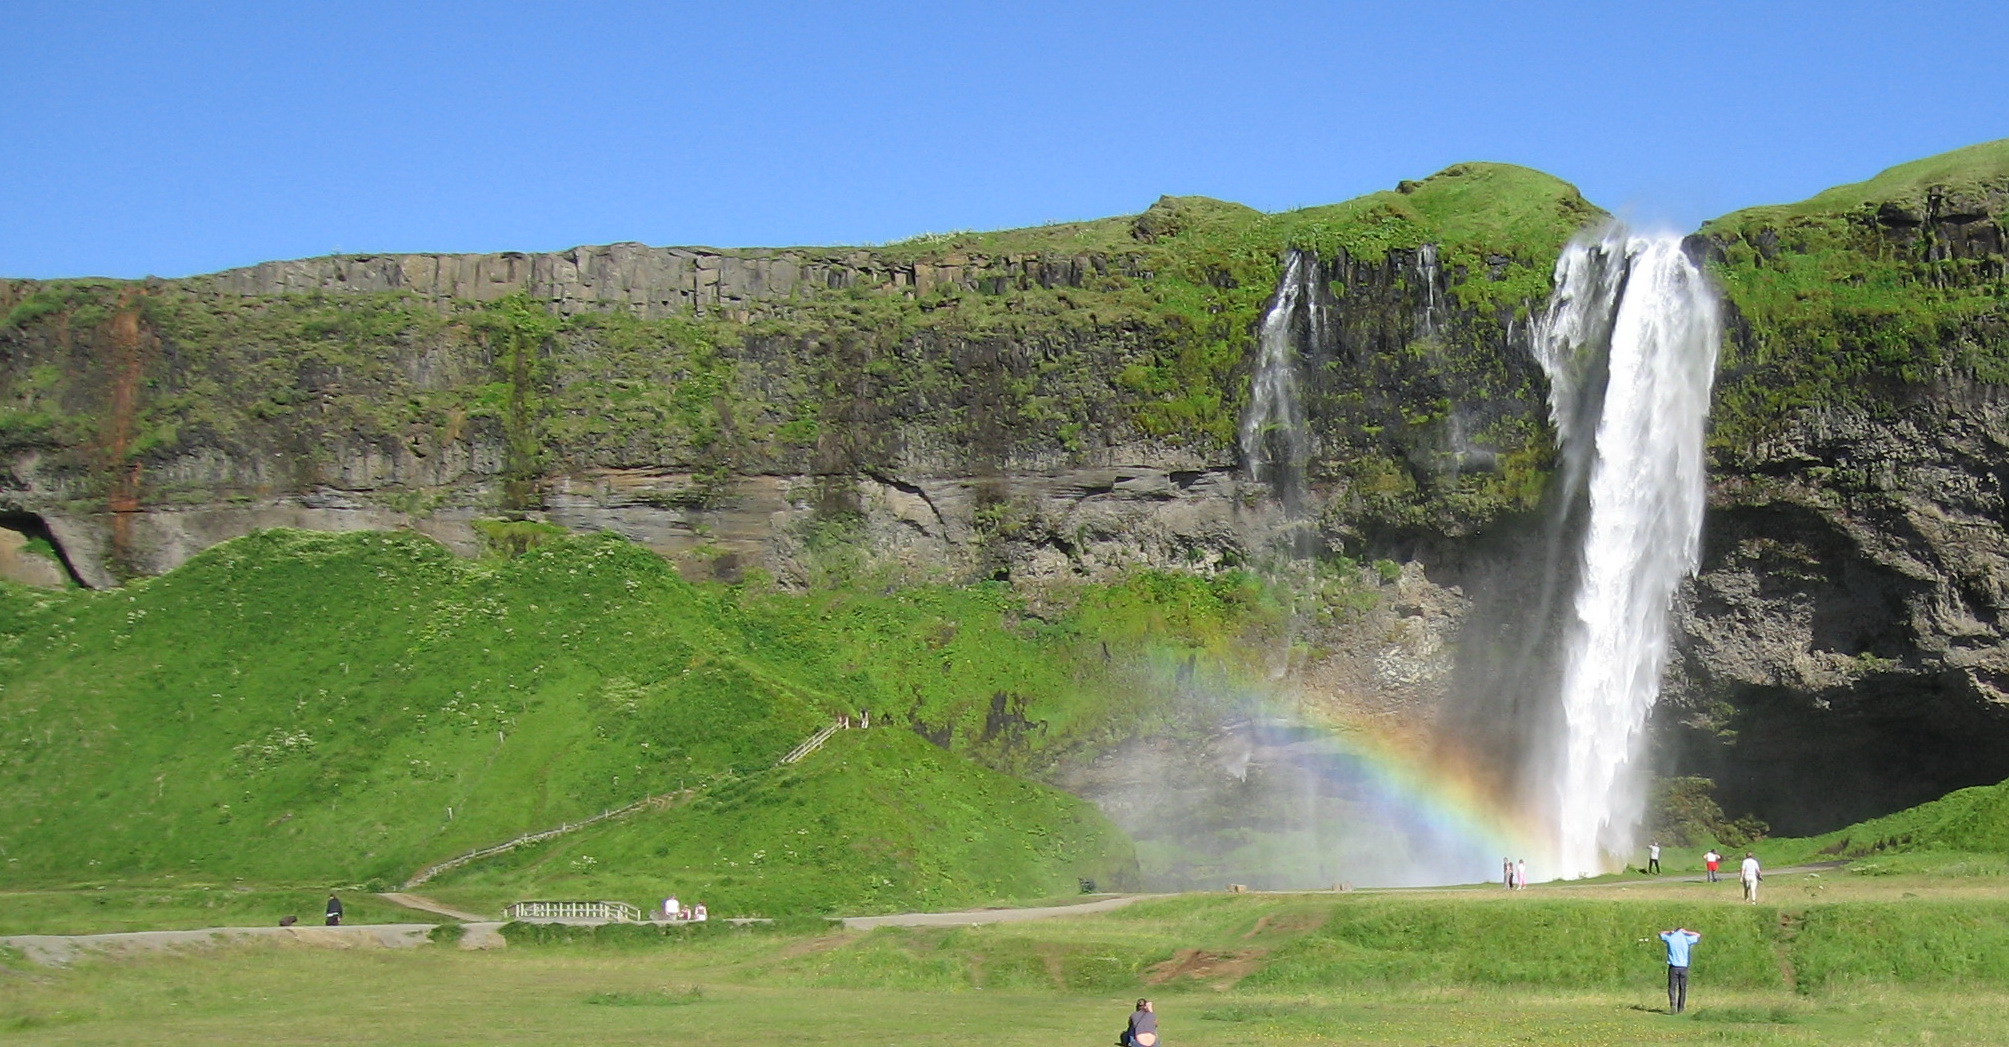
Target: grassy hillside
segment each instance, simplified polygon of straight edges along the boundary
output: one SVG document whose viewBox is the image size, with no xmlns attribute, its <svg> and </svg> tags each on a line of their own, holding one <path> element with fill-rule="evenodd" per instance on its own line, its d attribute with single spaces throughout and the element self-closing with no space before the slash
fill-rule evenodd
<svg viewBox="0 0 2009 1047">
<path fill-rule="evenodd" d="M 1719 450 L 1732 453 L 1770 431 L 1799 409 L 1822 403 L 1874 403 L 1898 389 L 1951 379 L 1996 384 L 2009 383 L 2009 276 L 1999 249 L 2009 203 L 2009 140 L 1985 143 L 1895 167 L 1863 182 L 1837 187 L 1798 203 L 1746 209 L 1711 221 L 1702 230 L 1719 252 L 1714 271 L 1739 319 L 1721 360 L 1713 438 Z"/>
<path fill-rule="evenodd" d="M 935 747 L 910 731 L 895 728 L 839 733 L 822 752 L 786 770 L 743 778 L 709 792 L 687 806 L 611 823 L 449 873 L 425 886 L 428 894 L 481 911 L 497 911 L 510 900 L 535 895 L 624 899 L 645 906 L 672 892 L 721 914 L 863 913 L 902 908 L 945 909 L 1009 899 L 1075 894 L 1079 878 L 1092 879 L 1104 890 L 1135 889 L 1137 872 L 1128 841 L 1093 808 L 1055 789 L 1003 775 Z"/>
<path fill-rule="evenodd" d="M 1994 785 L 1964 788 L 1932 802 L 1815 837 L 1763 841 L 1761 855 L 1774 862 L 1847 858 L 1864 871 L 1919 869 L 1984 872 L 1991 875 L 2009 874 L 2009 781 Z"/>
<path fill-rule="evenodd" d="M 6 887 L 159 877 L 200 882 L 398 882 L 426 862 L 648 796 L 715 781 L 698 803 L 593 837 L 599 873 L 645 880 L 766 849 L 774 858 L 756 877 L 719 887 L 738 904 L 810 905 L 821 897 L 898 906 L 919 900 L 1033 895 L 1128 867 L 1128 843 L 1081 802 L 974 766 L 962 751 L 1027 762 L 1105 728 L 1138 703 L 1099 681 L 1066 629 L 1020 625 L 1001 588 L 797 596 L 689 585 L 658 556 L 614 538 L 560 539 L 513 559 L 460 560 L 415 534 L 263 533 L 216 547 L 173 573 L 114 592 L 3 590 L 0 601 L 0 808 L 14 813 L 0 829 Z M 865 709 L 889 729 L 843 740 L 788 772 L 769 770 L 779 756 L 841 711 Z M 795 862 L 770 843 L 782 814 L 856 843 Z M 512 884 L 570 877 L 571 865 L 525 854 Z M 694 842 L 679 850 L 645 842 L 658 828 Z M 921 741 L 915 725 L 958 751 L 950 754 Z M 1118 589 L 1091 606 L 1128 606 Z"/>
</svg>

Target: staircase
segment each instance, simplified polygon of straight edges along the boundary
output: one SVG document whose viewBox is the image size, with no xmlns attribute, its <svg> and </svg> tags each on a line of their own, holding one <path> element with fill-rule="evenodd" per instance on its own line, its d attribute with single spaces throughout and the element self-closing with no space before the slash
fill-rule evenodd
<svg viewBox="0 0 2009 1047">
<path fill-rule="evenodd" d="M 779 767 L 795 763 L 822 747 L 837 731 L 848 726 L 844 720 L 838 720 L 825 727 L 801 743 L 780 759 L 775 766 Z"/>
</svg>

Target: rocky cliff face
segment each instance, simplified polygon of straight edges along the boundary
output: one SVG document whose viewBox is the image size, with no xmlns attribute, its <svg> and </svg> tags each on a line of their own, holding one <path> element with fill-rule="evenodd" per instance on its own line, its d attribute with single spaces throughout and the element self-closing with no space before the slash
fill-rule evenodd
<svg viewBox="0 0 2009 1047">
<path fill-rule="evenodd" d="M 1509 343 L 1556 245 L 1593 212 L 1567 185 L 1521 169 L 1468 166 L 1363 202 L 1274 217 L 1207 200 L 1167 200 L 1134 218 L 869 250 L 732 252 L 619 245 L 543 255 L 338 257 L 279 263 L 169 283 L 0 284 L 2 507 L 39 519 L 88 585 L 164 571 L 214 542 L 261 527 L 417 528 L 465 552 L 477 548 L 481 519 L 525 516 L 580 530 L 613 530 L 724 578 L 754 566 L 798 582 L 821 570 L 887 570 L 906 577 L 1087 576 L 1138 565 L 1202 566 L 1257 557 L 1280 522 L 1262 491 L 1243 482 L 1233 439 L 1250 333 L 1270 296 L 1285 246 L 1302 239 L 1327 259 L 1345 323 L 1307 354 L 1321 408 L 1319 475 L 1334 543 L 1382 526 L 1474 527 L 1525 499 L 1534 465 L 1498 469 L 1494 456 L 1540 458 L 1539 402 Z M 1532 210 L 1535 234 L 1441 235 L 1432 194 L 1489 193 Z M 1458 449 L 1480 445 L 1486 462 L 1471 469 Z"/>
<path fill-rule="evenodd" d="M 1681 607 L 1677 658 L 1660 724 L 1663 763 L 1716 779 L 1726 810 L 1756 812 L 1787 832 L 1823 830 L 1936 797 L 1953 788 L 2009 779 L 2009 640 L 2003 619 L 2009 572 L 2009 384 L 2009 308 L 2003 253 L 2009 219 L 2009 143 L 1995 143 L 1906 166 L 1793 207 L 1753 210 L 1711 223 L 1698 247 L 1714 256 L 1736 316 L 1719 385 L 1718 434 L 1702 571 Z"/>
<path fill-rule="evenodd" d="M 2009 779 L 2009 641 L 2003 617 L 2009 562 L 2003 486 L 2009 457 L 2009 392 L 1964 383 L 1922 392 L 1877 414 L 1855 406 L 1809 413 L 1752 455 L 1756 469 L 1721 474 L 1712 491 L 1703 569 L 1681 611 L 1676 683 L 1666 707 L 1668 760 L 1718 781 L 1726 808 L 1759 811 L 1784 831 L 1814 831 L 1931 799 L 1954 788 Z"/>
</svg>

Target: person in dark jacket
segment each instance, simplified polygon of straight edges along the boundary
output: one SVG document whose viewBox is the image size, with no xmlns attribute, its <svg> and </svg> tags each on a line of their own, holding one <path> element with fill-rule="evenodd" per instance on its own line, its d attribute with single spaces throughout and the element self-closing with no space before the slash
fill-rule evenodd
<svg viewBox="0 0 2009 1047">
<path fill-rule="evenodd" d="M 325 925 L 330 926 L 340 926 L 344 913 L 344 906 L 337 896 L 331 893 L 327 901 Z"/>
</svg>

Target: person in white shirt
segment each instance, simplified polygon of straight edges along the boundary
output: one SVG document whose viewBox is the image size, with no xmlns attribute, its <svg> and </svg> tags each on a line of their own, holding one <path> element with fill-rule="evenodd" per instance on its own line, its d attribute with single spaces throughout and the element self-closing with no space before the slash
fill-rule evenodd
<svg viewBox="0 0 2009 1047">
<path fill-rule="evenodd" d="M 1759 884 L 1763 880 L 1759 860 L 1748 851 L 1740 866 L 1740 882 L 1743 888 L 1745 900 L 1753 904 L 1757 904 Z"/>
<path fill-rule="evenodd" d="M 1649 845 L 1649 859 L 1646 871 L 1651 874 L 1657 874 L 1661 873 L 1660 858 L 1661 845 L 1656 841 Z"/>
<path fill-rule="evenodd" d="M 666 919 L 674 921 L 678 918 L 681 911 L 677 898 L 673 895 L 665 899 L 663 906 L 663 910 Z"/>
<path fill-rule="evenodd" d="M 1712 848 L 1704 856 L 1707 882 L 1719 882 L 1718 870 L 1723 857 Z"/>
</svg>

